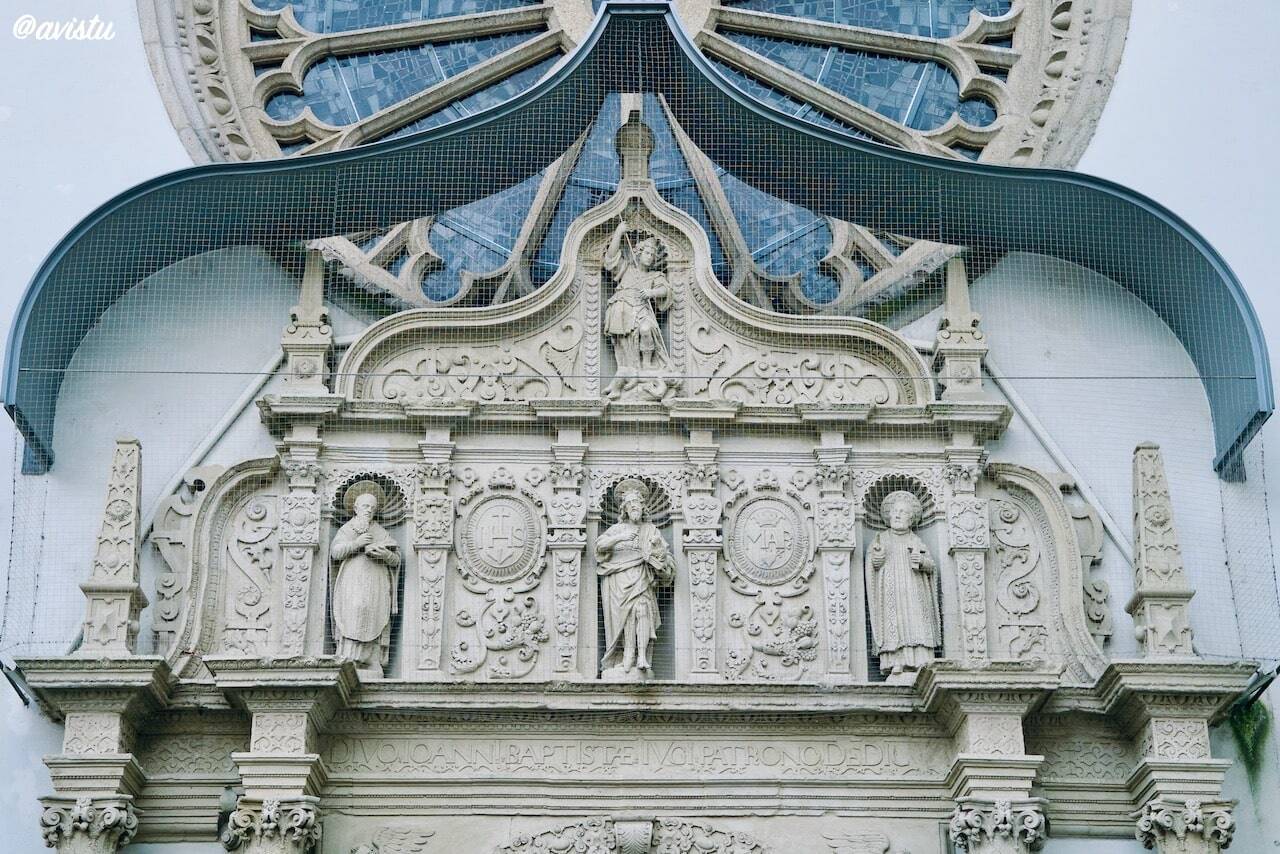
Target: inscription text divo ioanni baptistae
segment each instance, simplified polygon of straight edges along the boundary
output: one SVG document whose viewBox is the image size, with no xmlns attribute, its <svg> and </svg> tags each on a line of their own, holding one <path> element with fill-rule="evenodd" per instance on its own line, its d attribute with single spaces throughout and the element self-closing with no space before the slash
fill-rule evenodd
<svg viewBox="0 0 1280 854">
<path fill-rule="evenodd" d="M 332 775 L 385 772 L 430 775 L 450 774 L 463 776 L 513 772 L 618 774 L 633 775 L 713 772 L 744 775 L 762 771 L 821 776 L 870 775 L 916 776 L 927 777 L 946 773 L 945 746 L 939 739 L 897 740 L 835 739 L 743 744 L 732 740 L 685 740 L 660 738 L 519 740 L 515 739 L 423 739 L 409 738 L 369 739 L 337 737 L 330 741 L 325 762 Z"/>
</svg>

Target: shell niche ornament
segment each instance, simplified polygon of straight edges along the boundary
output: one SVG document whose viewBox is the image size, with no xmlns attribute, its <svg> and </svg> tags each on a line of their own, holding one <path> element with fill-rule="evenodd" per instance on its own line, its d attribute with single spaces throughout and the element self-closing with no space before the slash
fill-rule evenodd
<svg viewBox="0 0 1280 854">
<path fill-rule="evenodd" d="M 362 495 L 372 495 L 377 502 L 376 510 L 385 506 L 387 499 L 385 490 L 378 484 L 371 480 L 361 480 L 348 487 L 343 498 L 343 508 L 349 513 L 354 515 L 356 502 Z"/>
</svg>

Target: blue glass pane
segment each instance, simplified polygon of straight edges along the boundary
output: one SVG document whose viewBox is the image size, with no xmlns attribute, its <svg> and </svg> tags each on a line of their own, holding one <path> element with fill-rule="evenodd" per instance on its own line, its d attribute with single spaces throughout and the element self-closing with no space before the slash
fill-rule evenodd
<svg viewBox="0 0 1280 854">
<path fill-rule="evenodd" d="M 845 133 L 861 139 L 873 140 L 869 135 L 829 116 L 815 109 L 808 104 L 799 102 L 763 83 L 721 62 L 713 61 L 720 72 L 745 93 L 767 103 L 781 111 L 819 126 Z"/>
<path fill-rule="evenodd" d="M 351 124 L 404 100 L 440 82 L 536 36 L 539 31 L 526 31 L 470 40 L 466 40 L 336 58 L 329 57 L 317 63 L 305 74 L 303 95 L 284 93 L 271 98 L 265 106 L 266 114 L 279 121 L 287 121 L 298 116 L 308 105 L 320 121 L 337 126 Z"/>
<path fill-rule="evenodd" d="M 277 11 L 292 4 L 296 19 L 304 28 L 317 33 L 327 33 L 502 10 L 535 4 L 536 0 L 255 0 L 255 5 L 266 11 Z"/>
<path fill-rule="evenodd" d="M 409 124 L 384 138 L 395 138 L 439 126 L 483 110 L 509 100 L 532 86 L 547 73 L 560 57 L 553 56 L 507 78 L 501 82 L 481 90 L 438 111 Z"/>
<path fill-rule="evenodd" d="M 460 285 L 462 272 L 484 273 L 491 272 L 506 262 L 522 224 L 530 209 L 542 176 L 538 174 L 507 190 L 465 206 L 451 210 L 438 217 L 430 232 L 431 245 L 444 261 L 443 267 L 428 274 L 423 281 L 423 292 L 432 300 L 445 300 L 455 295 Z"/>
<path fill-rule="evenodd" d="M 831 242 L 831 233 L 825 219 L 804 208 L 791 205 L 754 188 L 728 173 L 721 172 L 721 183 L 742 233 L 756 263 L 768 274 L 785 277 L 800 274 L 802 291 L 811 299 L 821 303 L 831 300 L 838 291 L 838 281 L 820 271 L 819 262 L 828 252 Z"/>
<path fill-rule="evenodd" d="M 954 76 L 939 63 L 906 60 L 866 53 L 741 33 L 727 33 L 726 37 L 746 48 L 765 57 L 853 100 L 904 126 L 925 131 L 941 127 L 955 114 L 959 106 L 958 85 Z"/>
<path fill-rule="evenodd" d="M 1011 8 L 1011 0 L 746 0 L 729 4 L 735 8 L 791 16 L 847 25 L 914 35 L 944 38 L 962 31 L 967 25 L 970 13 L 974 9 L 990 18 L 1006 14 Z"/>
</svg>

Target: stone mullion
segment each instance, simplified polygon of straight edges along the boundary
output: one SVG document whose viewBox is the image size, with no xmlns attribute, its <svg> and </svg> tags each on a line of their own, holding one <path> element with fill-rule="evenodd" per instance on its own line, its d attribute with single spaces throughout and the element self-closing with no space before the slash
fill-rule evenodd
<svg viewBox="0 0 1280 854">
<path fill-rule="evenodd" d="M 448 493 L 453 447 L 445 435 L 419 444 L 424 462 L 419 464 L 417 493 L 413 499 L 414 537 L 413 545 L 416 561 L 417 583 L 417 608 L 405 610 L 407 618 L 416 623 L 416 669 L 421 672 L 437 672 L 441 669 L 444 627 L 445 593 L 448 558 L 453 542 L 453 503 Z"/>
</svg>

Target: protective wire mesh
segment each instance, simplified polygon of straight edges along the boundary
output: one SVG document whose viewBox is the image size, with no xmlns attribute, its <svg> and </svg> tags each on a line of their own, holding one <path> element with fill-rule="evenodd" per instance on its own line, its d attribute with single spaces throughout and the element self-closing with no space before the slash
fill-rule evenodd
<svg viewBox="0 0 1280 854">
<path fill-rule="evenodd" d="M 86 613 L 79 585 L 94 565 L 115 436 L 136 435 L 142 444 L 142 650 L 259 653 L 269 648 L 342 653 L 335 617 L 360 623 L 392 676 L 529 679 L 603 671 L 613 638 L 652 635 L 653 676 L 673 680 L 708 671 L 743 679 L 880 679 L 868 556 L 890 524 L 880 506 L 891 492 L 908 491 L 921 505 L 914 529 L 936 602 L 935 653 L 958 656 L 960 607 L 946 524 L 948 449 L 976 437 L 991 461 L 1062 473 L 1080 551 L 1096 530 L 1098 558 L 1067 574 L 1029 495 L 989 471 L 977 489 L 991 504 L 993 541 L 987 553 L 993 656 L 1059 656 L 1050 626 L 1069 603 L 1101 603 L 1090 629 L 1112 657 L 1138 654 L 1126 603 L 1134 589 L 1132 451 L 1142 441 L 1161 445 L 1188 580 L 1197 651 L 1210 658 L 1280 660 L 1280 615 L 1260 437 L 1242 455 L 1243 480 L 1220 478 L 1224 424 L 1238 424 L 1259 386 L 1234 297 L 1211 291 L 1181 236 L 1071 184 L 975 185 L 951 171 L 921 182 L 890 156 L 838 159 L 829 141 L 722 109 L 664 28 L 622 19 L 609 32 L 614 55 L 646 58 L 635 68 L 583 64 L 534 111 L 508 111 L 479 137 L 441 136 L 436 146 L 390 148 L 339 176 L 320 168 L 234 173 L 142 198 L 60 256 L 62 280 L 93 279 L 93 287 L 49 289 L 29 318 L 19 347 L 20 417 L 46 447 L 16 447 L 13 519 L 0 654 L 62 654 L 74 643 Z M 923 412 L 942 389 L 934 359 L 949 260 L 963 257 L 987 352 L 978 402 L 1007 406 L 1008 426 L 974 417 L 950 433 Z M 338 581 L 350 562 L 334 548 L 351 522 L 350 487 L 377 483 L 376 521 L 399 557 L 362 567 L 363 583 Z M 857 519 L 839 571 L 822 564 L 832 542 L 815 516 L 822 501 L 839 496 Z M 315 542 L 288 538 L 292 498 L 314 494 L 321 512 Z M 345 396 L 353 405 L 307 417 L 272 404 L 302 389 L 320 401 Z M 324 325 L 304 296 L 308 250 L 323 254 Z M 310 616 L 292 624 L 296 551 L 306 543 Z M 733 307 L 726 316 L 697 303 L 695 282 L 704 270 Z M 423 501 L 449 501 L 445 539 L 424 531 Z M 597 214 L 630 188 L 650 179 L 657 199 Z M 635 554 L 650 581 L 602 579 Z M 890 362 L 869 343 L 887 336 L 915 355 Z M 289 469 L 321 440 L 317 473 Z M 696 521 L 699 495 L 721 505 L 713 522 Z M 626 172 L 627 145 L 643 150 L 643 175 Z M 829 493 L 823 468 L 839 457 L 843 480 Z M 447 484 L 421 472 L 422 462 L 445 460 Z M 650 142 L 627 142 L 625 120 L 645 126 Z M 626 518 L 627 483 L 641 496 L 642 510 Z M 313 352 L 297 332 L 312 328 L 327 340 Z M 583 501 L 580 518 L 555 504 L 569 494 Z M 370 344 L 372 327 L 403 332 Z M 431 556 L 448 540 L 438 578 Z M 385 629 L 371 613 L 395 610 Z M 831 625 L 850 625 L 833 647 Z"/>
</svg>

